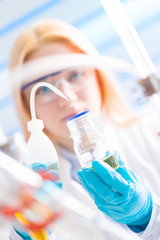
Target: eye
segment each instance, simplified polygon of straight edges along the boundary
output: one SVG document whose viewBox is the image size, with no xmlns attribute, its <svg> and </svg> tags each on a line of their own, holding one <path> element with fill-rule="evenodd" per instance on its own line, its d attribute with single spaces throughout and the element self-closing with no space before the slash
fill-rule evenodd
<svg viewBox="0 0 160 240">
<path fill-rule="evenodd" d="M 49 88 L 44 86 L 45 87 L 42 87 L 38 89 L 37 88 L 36 95 L 44 95 L 50 93 L 51 91 Z"/>
<path fill-rule="evenodd" d="M 76 80 L 80 80 L 84 75 L 84 72 L 82 71 L 75 71 L 70 74 L 68 79 L 70 83 L 71 82 Z"/>
</svg>

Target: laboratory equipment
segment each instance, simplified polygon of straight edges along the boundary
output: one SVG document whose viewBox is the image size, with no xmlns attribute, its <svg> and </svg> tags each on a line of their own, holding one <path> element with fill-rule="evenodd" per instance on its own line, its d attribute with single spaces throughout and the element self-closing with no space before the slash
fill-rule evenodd
<svg viewBox="0 0 160 240">
<path fill-rule="evenodd" d="M 45 181 L 36 173 L 15 161 L 15 160 L 0 152 L 0 158 L 4 161 L 0 161 L 0 215 L 4 218 L 9 219 L 15 228 L 28 233 L 33 239 L 48 239 L 49 234 L 49 239 L 56 238 L 58 240 L 86 239 L 84 240 L 93 239 L 127 240 L 129 239 L 134 240 L 139 239 L 137 236 L 129 232 L 118 224 L 109 220 L 102 215 L 91 209 L 77 200 L 67 193 L 60 189 L 52 182 L 47 180 Z"/>
<path fill-rule="evenodd" d="M 31 133 L 30 137 L 27 144 L 27 159 L 26 164 L 30 166 L 34 163 L 41 163 L 47 165 L 49 169 L 54 169 L 58 170 L 58 156 L 55 148 L 53 144 L 47 136 L 43 131 L 44 125 L 42 120 L 36 118 L 35 107 L 35 93 L 37 89 L 41 87 L 45 87 L 49 88 L 53 91 L 58 95 L 67 100 L 64 94 L 56 88 L 50 84 L 49 83 L 41 82 L 42 83 L 37 83 L 32 89 L 30 99 L 30 104 L 31 114 L 32 120 L 27 123 L 28 129 Z"/>
<path fill-rule="evenodd" d="M 83 168 L 84 167 L 92 167 L 92 161 L 96 160 L 103 161 L 110 165 L 112 168 L 117 169 L 118 167 L 118 161 L 114 153 L 113 147 L 112 147 L 110 143 L 109 138 L 104 136 L 93 115 L 89 110 L 82 112 L 66 120 L 67 121 L 67 125 L 71 134 L 71 138 L 73 138 L 74 148 L 76 154 Z"/>
<path fill-rule="evenodd" d="M 131 64 L 123 60 L 109 57 L 100 55 L 101 54 L 96 54 L 91 56 L 86 54 L 77 53 L 71 54 L 59 54 L 51 55 L 44 57 L 40 59 L 36 59 L 25 63 L 21 66 L 12 70 L 9 75 L 7 81 L 9 81 L 14 90 L 17 86 L 19 86 L 23 81 L 23 84 L 30 79 L 37 79 L 43 76 L 66 69 L 81 67 L 94 67 L 96 68 L 105 67 L 105 68 L 122 72 L 128 72 L 133 74 L 137 73 L 135 67 Z"/>
<path fill-rule="evenodd" d="M 31 164 L 38 163 L 42 163 L 48 166 L 48 168 L 58 169 L 58 156 L 55 148 L 53 144 L 50 140 L 43 132 L 44 124 L 43 126 L 43 121 L 39 119 L 33 119 L 29 122 L 28 123 L 28 129 L 31 133 L 30 137 L 27 143 L 27 160 L 26 164 L 29 166 L 31 166 Z"/>
<path fill-rule="evenodd" d="M 144 94 L 143 98 L 144 96 L 150 99 L 155 109 L 157 110 L 158 114 L 160 114 L 160 94 L 159 96 L 160 88 L 160 75 L 153 63 L 137 33 L 129 19 L 120 1 L 121 0 L 100 0 L 103 6 L 111 20 L 127 50 L 132 60 L 135 65 L 141 79 L 138 82 L 139 86 L 141 86 L 143 90 Z"/>
<path fill-rule="evenodd" d="M 20 133 L 17 132 L 10 136 L 6 136 L 4 133 L 2 128 L 0 126 L 0 150 L 12 157 L 18 161 L 22 161 L 22 159 L 25 153 L 26 147 L 24 143 L 24 141 Z"/>
</svg>

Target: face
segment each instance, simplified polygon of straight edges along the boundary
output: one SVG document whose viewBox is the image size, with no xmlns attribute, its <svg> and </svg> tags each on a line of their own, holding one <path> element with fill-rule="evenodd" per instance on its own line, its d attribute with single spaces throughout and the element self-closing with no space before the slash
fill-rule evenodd
<svg viewBox="0 0 160 240">
<path fill-rule="evenodd" d="M 36 110 L 36 114 L 38 118 L 43 120 L 45 127 L 52 137 L 53 136 L 55 141 L 63 145 L 66 141 L 70 141 L 70 134 L 67 127 L 66 123 L 66 119 L 71 117 L 85 110 L 89 109 L 93 113 L 96 118 L 99 118 L 101 107 L 101 99 L 99 90 L 98 85 L 98 80 L 94 69 L 89 69 L 81 69 L 80 72 L 75 70 L 72 72 L 62 72 L 50 78 L 56 87 L 58 85 L 59 90 L 63 92 L 68 99 L 68 102 L 60 97 L 56 97 L 51 101 L 42 102 L 41 99 L 42 94 L 41 89 L 37 94 L 35 104 Z M 75 47 L 70 44 L 62 42 L 54 42 L 56 43 L 51 43 L 44 46 L 30 54 L 25 61 L 29 61 L 40 57 L 57 54 L 77 53 L 79 52 Z M 80 83 L 81 87 L 75 88 L 71 85 L 69 86 L 64 83 L 74 80 L 78 86 L 78 82 L 84 80 L 86 84 L 81 84 Z M 49 96 L 49 92 L 47 89 L 45 94 Z M 27 89 L 34 87 L 31 84 Z M 29 99 L 25 99 L 27 100 L 29 106 Z"/>
</svg>

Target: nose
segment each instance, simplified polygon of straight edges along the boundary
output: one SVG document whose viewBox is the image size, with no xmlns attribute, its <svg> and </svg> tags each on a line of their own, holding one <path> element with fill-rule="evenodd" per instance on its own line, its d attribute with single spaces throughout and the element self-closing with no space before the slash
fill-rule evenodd
<svg viewBox="0 0 160 240">
<path fill-rule="evenodd" d="M 67 98 L 69 102 L 70 105 L 71 104 L 72 106 L 72 103 L 78 99 L 78 98 L 76 94 L 73 90 L 69 83 L 64 79 L 60 79 L 62 80 L 57 81 L 55 85 L 55 87 L 57 87 Z M 58 99 L 60 100 L 60 104 L 61 106 L 65 104 L 68 104 L 67 102 L 62 99 Z"/>
</svg>

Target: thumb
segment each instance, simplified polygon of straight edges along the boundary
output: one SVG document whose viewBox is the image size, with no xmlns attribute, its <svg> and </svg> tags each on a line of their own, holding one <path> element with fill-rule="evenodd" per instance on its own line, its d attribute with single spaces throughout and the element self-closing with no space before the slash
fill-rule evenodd
<svg viewBox="0 0 160 240">
<path fill-rule="evenodd" d="M 126 167 L 120 156 L 118 152 L 115 151 L 115 155 L 117 159 L 119 164 L 119 168 L 115 170 L 126 180 L 129 181 L 134 182 L 134 177 L 133 179 L 132 171 Z"/>
<path fill-rule="evenodd" d="M 92 164 L 93 168 L 98 175 L 103 181 L 105 183 L 111 188 L 115 190 L 119 193 L 123 195 L 125 191 L 128 192 L 129 185 L 127 181 L 116 171 L 114 169 L 104 162 L 93 161 Z"/>
</svg>

